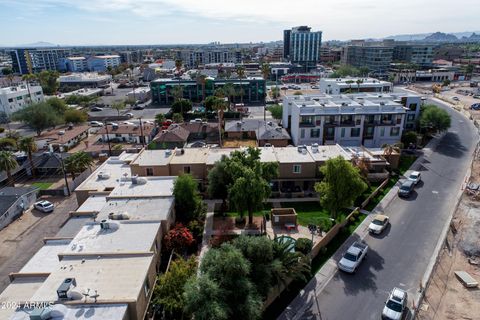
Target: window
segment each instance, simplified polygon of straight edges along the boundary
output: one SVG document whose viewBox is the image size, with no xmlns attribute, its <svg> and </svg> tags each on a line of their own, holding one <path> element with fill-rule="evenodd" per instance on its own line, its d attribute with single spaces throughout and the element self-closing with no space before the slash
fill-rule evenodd
<svg viewBox="0 0 480 320">
<path fill-rule="evenodd" d="M 301 129 L 300 136 L 300 138 L 303 138 L 301 139 L 305 138 L 305 129 Z"/>
<path fill-rule="evenodd" d="M 320 129 L 311 129 L 310 133 L 310 137 L 313 138 L 318 138 L 320 135 Z"/>
<path fill-rule="evenodd" d="M 13 102 L 13 98 L 9 98 L 8 101 L 9 102 Z"/>
<path fill-rule="evenodd" d="M 366 127 L 365 136 L 373 136 L 374 132 L 374 127 L 368 126 L 370 127 Z"/>
<path fill-rule="evenodd" d="M 115 137 L 122 137 L 122 135 L 120 134 L 115 134 Z"/>
<path fill-rule="evenodd" d="M 381 127 L 380 133 L 380 137 L 381 135 L 383 137 L 385 134 L 385 128 L 383 127 Z"/>
<path fill-rule="evenodd" d="M 341 138 L 345 137 L 345 128 L 341 128 Z"/>
<path fill-rule="evenodd" d="M 16 100 L 21 100 L 24 98 L 22 96 L 18 96 L 17 98 L 16 96 Z"/>
<path fill-rule="evenodd" d="M 407 122 L 408 121 L 410 122 L 415 120 L 415 114 L 408 114 L 407 118 Z"/>
<path fill-rule="evenodd" d="M 390 132 L 390 136 L 398 136 L 400 131 L 400 128 L 398 127 L 392 127 Z"/>
<path fill-rule="evenodd" d="M 297 174 L 301 173 L 301 165 L 293 165 L 293 173 Z"/>
<path fill-rule="evenodd" d="M 144 292 L 146 297 L 148 297 L 149 292 L 150 288 L 149 282 L 148 278 L 146 278 L 144 284 Z"/>
<path fill-rule="evenodd" d="M 360 128 L 351 128 L 351 131 L 350 136 L 353 137 L 359 137 L 360 135 Z"/>
<path fill-rule="evenodd" d="M 185 172 L 183 173 L 190 174 L 191 170 L 191 167 L 189 166 L 184 166 L 183 171 Z"/>
<path fill-rule="evenodd" d="M 415 103 L 413 103 L 409 105 L 409 109 L 412 111 L 415 111 L 417 108 L 417 104 Z"/>
<path fill-rule="evenodd" d="M 151 176 L 155 175 L 153 173 L 153 168 L 146 168 L 146 174 L 147 176 Z"/>
</svg>

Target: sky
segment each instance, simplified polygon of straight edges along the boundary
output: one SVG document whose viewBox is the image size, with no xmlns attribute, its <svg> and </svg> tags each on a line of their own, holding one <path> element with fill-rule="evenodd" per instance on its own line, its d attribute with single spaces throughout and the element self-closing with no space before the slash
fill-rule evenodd
<svg viewBox="0 0 480 320">
<path fill-rule="evenodd" d="M 480 4 L 477 0 L 274 0 L 129 0 L 0 0 L 0 45 L 12 46 L 43 41 L 61 45 L 75 45 L 168 44 L 209 43 L 215 41 L 223 43 L 240 43 L 282 40 L 283 30 L 299 25 L 306 25 L 323 32 L 323 40 L 344 40 L 366 38 L 379 38 L 391 35 L 418 33 L 475 31 L 479 29 Z"/>
</svg>

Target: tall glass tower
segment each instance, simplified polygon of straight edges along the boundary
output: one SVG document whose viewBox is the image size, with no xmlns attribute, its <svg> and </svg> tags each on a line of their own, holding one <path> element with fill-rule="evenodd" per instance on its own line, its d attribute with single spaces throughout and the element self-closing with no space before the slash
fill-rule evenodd
<svg viewBox="0 0 480 320">
<path fill-rule="evenodd" d="M 298 26 L 300 27 L 295 27 L 290 30 L 284 30 L 284 58 L 294 63 L 302 65 L 305 69 L 305 71 L 315 68 L 316 64 L 320 61 L 320 52 L 322 32 L 321 31 L 311 32 L 311 28 L 307 26 Z"/>
</svg>

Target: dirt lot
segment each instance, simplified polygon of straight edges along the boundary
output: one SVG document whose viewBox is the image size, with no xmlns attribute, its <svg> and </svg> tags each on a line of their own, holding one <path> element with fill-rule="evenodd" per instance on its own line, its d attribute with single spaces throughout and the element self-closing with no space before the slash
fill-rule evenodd
<svg viewBox="0 0 480 320">
<path fill-rule="evenodd" d="M 423 320 L 446 320 L 467 319 L 476 320 L 480 319 L 480 288 L 471 289 L 465 288 L 455 276 L 454 271 L 466 271 L 480 283 L 480 264 L 475 264 L 480 262 L 480 202 L 469 195 L 465 194 L 454 216 L 447 240 L 447 245 L 440 254 L 439 262 L 434 270 L 430 284 L 427 289 L 424 301 L 420 308 L 417 318 Z M 471 182 L 480 183 L 480 160 L 478 156 L 473 164 Z"/>
</svg>

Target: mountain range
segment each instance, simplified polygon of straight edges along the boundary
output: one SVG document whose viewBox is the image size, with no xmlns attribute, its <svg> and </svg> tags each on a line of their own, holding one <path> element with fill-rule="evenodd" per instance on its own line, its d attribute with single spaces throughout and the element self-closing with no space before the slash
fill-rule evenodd
<svg viewBox="0 0 480 320">
<path fill-rule="evenodd" d="M 383 39 L 392 39 L 396 41 L 417 41 L 440 42 L 454 42 L 460 40 L 468 40 L 479 41 L 480 35 L 479 37 L 480 31 L 476 31 L 472 32 L 467 32 L 447 33 L 437 32 L 433 33 L 411 34 L 392 35 Z"/>
</svg>

